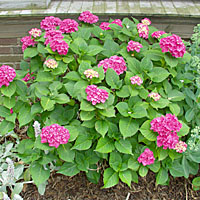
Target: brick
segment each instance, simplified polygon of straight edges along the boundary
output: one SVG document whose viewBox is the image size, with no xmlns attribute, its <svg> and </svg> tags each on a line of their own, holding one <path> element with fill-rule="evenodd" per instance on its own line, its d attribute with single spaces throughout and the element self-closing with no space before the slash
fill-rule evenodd
<svg viewBox="0 0 200 200">
<path fill-rule="evenodd" d="M 23 55 L 0 55 L 0 62 L 20 62 L 23 57 Z"/>
<path fill-rule="evenodd" d="M 16 45 L 17 43 L 17 38 L 0 38 L 0 45 Z"/>
<path fill-rule="evenodd" d="M 8 66 L 12 67 L 16 69 L 16 67 L 15 63 L 11 63 L 7 62 L 9 63 L 5 62 L 0 62 L 0 66 L 5 65 L 10 65 Z"/>
<path fill-rule="evenodd" d="M 0 54 L 11 54 L 12 52 L 12 48 L 10 47 L 5 47 L 1 46 L 0 49 Z"/>
<path fill-rule="evenodd" d="M 17 46 L 19 47 L 12 47 L 12 50 L 13 54 L 22 54 L 23 53 L 22 50 L 21 46 Z"/>
</svg>

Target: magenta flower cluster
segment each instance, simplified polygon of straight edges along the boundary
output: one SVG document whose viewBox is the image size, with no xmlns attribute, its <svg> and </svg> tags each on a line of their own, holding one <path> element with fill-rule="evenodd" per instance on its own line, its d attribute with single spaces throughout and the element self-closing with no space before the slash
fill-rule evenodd
<svg viewBox="0 0 200 200">
<path fill-rule="evenodd" d="M 178 120 L 176 116 L 171 114 L 166 114 L 166 116 L 157 117 L 151 121 L 151 127 L 150 129 L 159 134 L 157 137 L 157 146 L 159 147 L 163 146 L 163 149 L 168 149 L 166 148 L 173 149 L 174 149 L 176 145 L 179 141 L 179 136 L 178 138 L 177 132 L 179 132 L 182 126 L 182 125 Z"/>
<path fill-rule="evenodd" d="M 100 61 L 98 65 L 98 67 L 99 67 L 103 66 L 104 72 L 105 74 L 108 68 L 112 68 L 118 75 L 122 74 L 123 72 L 127 70 L 126 63 L 124 59 L 122 58 L 124 57 L 120 57 L 115 55 L 116 56 L 111 56 L 110 58 L 106 58 L 106 59 Z"/>
<path fill-rule="evenodd" d="M 44 38 L 46 38 L 45 42 L 43 43 L 46 45 L 47 45 L 53 41 L 56 40 L 61 40 L 65 37 L 61 34 L 63 33 L 59 30 L 50 30 L 46 32 Z"/>
<path fill-rule="evenodd" d="M 147 39 L 148 39 L 149 30 L 148 25 L 142 24 L 144 23 L 139 23 L 138 25 L 137 23 L 138 34 L 139 32 L 139 37 L 141 37 Z"/>
<path fill-rule="evenodd" d="M 133 51 L 140 52 L 140 50 L 143 46 L 138 42 L 136 42 L 132 40 L 131 39 L 128 43 L 127 49 L 128 53 L 129 51 Z"/>
<path fill-rule="evenodd" d="M 33 75 L 32 77 L 33 71 L 30 75 L 29 71 L 22 80 L 26 82 L 28 82 L 30 80 L 34 80 L 35 78 Z"/>
<path fill-rule="evenodd" d="M 31 46 L 35 47 L 33 46 L 38 42 L 33 41 L 35 40 L 30 37 L 32 36 L 26 36 L 22 38 L 21 41 L 23 43 L 22 45 L 22 49 L 23 53 L 24 51 L 27 47 Z"/>
<path fill-rule="evenodd" d="M 16 76 L 16 74 L 15 69 L 14 69 L 11 67 L 7 65 L 2 65 L 0 68 L 0 89 L 3 85 L 8 86 L 9 86 L 10 82 L 14 81 L 13 80 Z"/>
<path fill-rule="evenodd" d="M 136 75 L 137 76 L 134 76 L 130 78 L 131 82 L 131 84 L 134 84 L 132 85 L 136 84 L 140 86 L 143 82 L 141 78 L 140 77 Z"/>
<path fill-rule="evenodd" d="M 108 98 L 109 95 L 107 91 L 102 89 L 100 89 L 95 85 L 89 85 L 85 90 L 87 94 L 87 101 L 93 102 L 92 103 L 92 105 L 96 105 L 98 103 L 105 103 L 105 102 Z"/>
<path fill-rule="evenodd" d="M 41 143 L 49 143 L 49 146 L 53 146 L 57 148 L 61 144 L 66 144 L 68 141 L 70 137 L 69 130 L 64 127 L 57 124 L 52 124 L 54 125 L 47 126 L 43 128 L 42 129 L 40 136 L 41 136 Z"/>
<path fill-rule="evenodd" d="M 110 23 L 108 22 L 102 22 L 99 27 L 103 30 L 109 30 L 112 29 L 108 26 L 111 24 L 116 24 L 120 26 L 120 27 L 124 27 L 122 25 L 122 21 L 119 19 L 115 19 L 114 21 Z"/>
<path fill-rule="evenodd" d="M 67 43 L 63 40 L 55 40 L 50 43 L 50 48 L 51 46 L 52 51 L 56 51 L 61 55 L 66 55 L 68 53 L 68 49 L 69 47 Z"/>
<path fill-rule="evenodd" d="M 61 22 L 60 27 L 60 29 L 59 30 L 63 33 L 70 33 L 78 31 L 78 25 L 79 25 L 75 20 L 69 19 L 65 19 Z"/>
<path fill-rule="evenodd" d="M 184 44 L 180 37 L 174 34 L 171 36 L 169 36 L 161 39 L 159 45 L 160 43 L 160 47 L 162 50 L 162 52 L 170 52 L 172 56 L 177 58 L 179 57 L 183 57 L 183 56 L 186 51 L 185 45 Z"/>
<path fill-rule="evenodd" d="M 55 30 L 58 25 L 59 27 L 62 21 L 61 19 L 57 17 L 49 16 L 50 17 L 45 17 L 45 19 L 43 19 L 40 23 L 40 27 L 45 30 L 47 31 L 49 30 L 53 30 L 51 29 Z"/>
<path fill-rule="evenodd" d="M 92 24 L 96 23 L 99 19 L 98 16 L 97 16 L 93 14 L 89 11 L 85 11 L 81 13 L 78 19 L 81 21 L 85 22 L 86 23 Z"/>
<path fill-rule="evenodd" d="M 143 166 L 150 165 L 154 163 L 155 159 L 153 153 L 150 149 L 146 148 L 142 154 L 138 157 L 138 162 L 143 164 Z"/>
<path fill-rule="evenodd" d="M 163 31 L 157 31 L 155 32 L 154 32 L 150 35 L 154 38 L 158 38 L 157 39 L 162 35 L 166 33 Z"/>
</svg>

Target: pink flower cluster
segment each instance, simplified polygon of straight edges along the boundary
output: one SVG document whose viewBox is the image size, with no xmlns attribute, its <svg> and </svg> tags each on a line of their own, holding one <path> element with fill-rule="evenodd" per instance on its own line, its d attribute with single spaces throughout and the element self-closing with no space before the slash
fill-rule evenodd
<svg viewBox="0 0 200 200">
<path fill-rule="evenodd" d="M 23 81 L 28 82 L 30 80 L 34 80 L 36 78 L 34 76 L 30 76 L 34 73 L 32 72 L 30 75 L 29 71 L 22 80 L 25 80 Z"/>
<path fill-rule="evenodd" d="M 154 32 L 150 35 L 154 38 L 158 38 L 162 35 L 166 33 L 163 31 L 157 31 L 155 32 Z"/>
<path fill-rule="evenodd" d="M 55 30 L 57 25 L 58 26 L 61 24 L 62 20 L 56 17 L 50 16 L 49 17 L 45 17 L 45 19 L 43 19 L 40 23 L 40 27 L 43 29 L 47 31 L 50 30 L 54 29 Z"/>
<path fill-rule="evenodd" d="M 96 105 L 98 103 L 105 103 L 105 102 L 108 98 L 109 95 L 107 91 L 102 89 L 97 88 L 97 86 L 95 85 L 91 85 L 87 86 L 86 90 L 85 90 L 87 94 L 87 101 L 93 102 L 92 103 L 92 105 Z"/>
<path fill-rule="evenodd" d="M 128 53 L 129 51 L 133 51 L 140 52 L 140 50 L 143 46 L 138 42 L 137 42 L 130 40 L 128 43 L 127 49 Z"/>
<path fill-rule="evenodd" d="M 150 149 L 146 148 L 142 154 L 138 157 L 138 162 L 143 164 L 143 166 L 150 165 L 154 163 L 155 159 L 153 153 Z"/>
<path fill-rule="evenodd" d="M 61 22 L 60 27 L 60 29 L 59 30 L 63 33 L 70 33 L 78 31 L 78 25 L 79 25 L 75 20 L 69 19 L 65 19 Z"/>
<path fill-rule="evenodd" d="M 41 37 L 40 36 L 42 32 L 41 29 L 33 28 L 29 31 L 29 34 L 35 38 L 37 37 Z"/>
<path fill-rule="evenodd" d="M 140 86 L 143 82 L 141 78 L 140 77 L 136 75 L 137 76 L 134 76 L 130 78 L 131 82 L 131 84 L 136 84 Z"/>
<path fill-rule="evenodd" d="M 52 124 L 54 125 L 47 126 L 43 128 L 42 129 L 40 136 L 41 136 L 41 143 L 49 143 L 49 146 L 53 146 L 57 148 L 61 144 L 66 144 L 68 141 L 70 137 L 69 130 L 64 127 L 57 124 Z"/>
<path fill-rule="evenodd" d="M 53 69 L 57 68 L 58 64 L 54 59 L 49 59 L 45 61 L 44 64 L 49 68 Z"/>
<path fill-rule="evenodd" d="M 181 141 L 179 141 L 176 145 L 174 149 L 177 151 L 175 152 L 181 153 L 185 152 L 187 149 L 187 144 L 185 142 Z"/>
<path fill-rule="evenodd" d="M 148 94 L 148 97 L 152 98 L 155 102 L 156 101 L 160 100 L 161 97 L 158 93 L 152 92 Z"/>
<path fill-rule="evenodd" d="M 50 49 L 51 47 L 52 51 L 56 51 L 61 55 L 66 55 L 68 53 L 68 49 L 69 47 L 67 43 L 63 40 L 55 40 L 50 43 Z"/>
<path fill-rule="evenodd" d="M 98 16 L 97 16 L 93 14 L 89 11 L 85 11 L 81 13 L 78 19 L 81 21 L 85 22 L 86 23 L 92 24 L 95 23 L 99 20 Z"/>
<path fill-rule="evenodd" d="M 176 145 L 179 141 L 179 136 L 178 138 L 177 132 L 179 132 L 182 126 L 182 125 L 178 120 L 176 116 L 171 114 L 166 114 L 166 116 L 157 117 L 151 121 L 151 127 L 150 129 L 159 134 L 157 137 L 157 145 L 158 147 L 163 146 L 163 149 L 168 149 L 166 148 L 173 149 L 174 149 Z"/>
<path fill-rule="evenodd" d="M 186 51 L 186 50 L 185 46 L 180 37 L 174 34 L 171 36 L 169 36 L 161 39 L 159 45 L 160 43 L 160 47 L 162 50 L 162 52 L 170 52 L 172 56 L 177 58 L 179 57 L 183 57 L 183 56 Z"/>
<path fill-rule="evenodd" d="M 140 21 L 145 25 L 150 25 L 151 23 L 151 21 L 147 18 L 145 18 Z"/>
<path fill-rule="evenodd" d="M 98 65 L 98 67 L 99 67 L 103 66 L 104 72 L 105 74 L 108 68 L 112 68 L 118 75 L 122 74 L 123 72 L 127 70 L 126 64 L 123 58 L 124 57 L 120 57 L 115 55 L 116 56 L 111 56 L 110 58 L 106 58 L 106 59 L 100 61 Z"/>
<path fill-rule="evenodd" d="M 46 38 L 45 42 L 43 43 L 46 45 L 47 45 L 53 41 L 56 40 L 61 40 L 65 37 L 61 34 L 63 33 L 59 30 L 50 30 L 46 32 L 44 38 Z"/>
<path fill-rule="evenodd" d="M 99 76 L 98 72 L 93 70 L 94 69 L 89 69 L 84 71 L 84 74 L 87 78 L 92 79 L 94 77 L 98 78 Z"/>
<path fill-rule="evenodd" d="M 30 46 L 34 46 L 37 42 L 33 41 L 35 40 L 30 37 L 32 36 L 26 36 L 22 38 L 21 41 L 23 43 L 22 46 L 22 51 L 24 52 L 25 49 Z"/>
<path fill-rule="evenodd" d="M 148 39 L 149 30 L 148 25 L 142 24 L 144 23 L 139 23 L 138 25 L 137 23 L 138 34 L 139 32 L 139 37 L 141 37 L 147 39 Z"/>
<path fill-rule="evenodd" d="M 116 24 L 120 26 L 120 27 L 124 27 L 122 25 L 122 21 L 119 19 L 115 19 L 114 21 L 110 23 L 108 22 L 102 22 L 100 26 L 99 27 L 103 30 L 109 30 L 112 29 L 108 26 L 111 24 Z"/>
<path fill-rule="evenodd" d="M 15 69 L 14 69 L 11 67 L 7 65 L 2 65 L 0 68 L 0 89 L 3 85 L 8 86 L 9 86 L 10 82 L 14 81 L 13 80 L 16 76 L 16 74 Z"/>
</svg>

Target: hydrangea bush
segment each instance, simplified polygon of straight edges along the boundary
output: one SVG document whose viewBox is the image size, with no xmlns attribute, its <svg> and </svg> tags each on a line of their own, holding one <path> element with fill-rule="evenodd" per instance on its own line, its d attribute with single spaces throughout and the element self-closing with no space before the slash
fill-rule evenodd
<svg viewBox="0 0 200 200">
<path fill-rule="evenodd" d="M 72 19 L 66 19 L 62 20 L 56 17 L 47 17 L 41 21 L 40 29 L 33 28 L 26 37 L 21 40 L 24 53 L 24 60 L 20 63 L 21 70 L 15 70 L 7 66 L 2 66 L 0 73 L 1 84 L 0 114 L 4 119 L 0 126 L 1 135 L 17 126 L 21 127 L 28 126 L 27 138 L 21 141 L 18 148 L 18 153 L 23 162 L 30 164 L 30 172 L 33 180 L 38 187 L 46 184 L 52 170 L 67 176 L 74 176 L 81 171 L 85 172 L 89 180 L 97 184 L 102 172 L 105 189 L 117 184 L 119 180 L 131 186 L 131 182 L 138 182 L 138 175 L 145 177 L 150 169 L 156 174 L 156 184 L 169 184 L 169 174 L 175 177 L 182 176 L 188 178 L 190 174 L 196 174 L 199 167 L 200 155 L 196 152 L 187 148 L 186 140 L 191 126 L 199 123 L 199 119 L 192 120 L 188 112 L 192 103 L 188 96 L 191 92 L 192 83 L 184 69 L 185 63 L 190 61 L 191 56 L 186 50 L 184 43 L 179 36 L 158 30 L 150 25 L 151 21 L 146 18 L 140 22 L 134 18 L 130 19 L 126 18 L 113 20 L 97 25 L 99 18 L 88 11 L 84 11 L 79 18 L 79 22 Z M 197 97 L 189 95 L 194 101 L 198 101 Z"/>
</svg>

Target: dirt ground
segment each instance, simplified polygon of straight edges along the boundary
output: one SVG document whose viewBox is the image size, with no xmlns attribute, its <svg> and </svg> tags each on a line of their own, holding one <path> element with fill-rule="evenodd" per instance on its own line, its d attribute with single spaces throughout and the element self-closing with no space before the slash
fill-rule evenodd
<svg viewBox="0 0 200 200">
<path fill-rule="evenodd" d="M 88 181 L 84 173 L 81 173 L 73 177 L 68 177 L 61 175 L 56 174 L 52 174 L 51 178 L 49 179 L 49 183 L 43 196 L 39 195 L 35 186 L 33 185 L 28 185 L 23 193 L 24 200 L 200 200 L 200 191 L 193 191 L 191 183 L 192 177 L 188 179 L 180 178 L 176 178 L 170 177 L 170 186 L 155 186 L 155 177 L 154 173 L 149 172 L 145 178 L 139 178 L 139 183 L 137 184 L 133 183 L 130 189 L 126 184 L 121 182 L 113 188 L 105 189 L 100 189 L 103 185 L 102 179 L 97 186 L 96 185 Z"/>
</svg>

